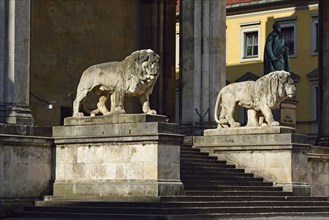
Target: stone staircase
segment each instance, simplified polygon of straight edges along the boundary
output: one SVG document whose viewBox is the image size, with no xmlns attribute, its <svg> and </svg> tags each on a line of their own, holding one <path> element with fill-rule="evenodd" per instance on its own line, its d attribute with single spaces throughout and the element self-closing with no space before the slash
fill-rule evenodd
<svg viewBox="0 0 329 220">
<path fill-rule="evenodd" d="M 154 198 L 141 198 L 127 201 L 122 198 L 118 201 L 119 198 L 104 198 L 101 200 L 97 197 L 68 197 L 48 196 L 42 201 L 36 201 L 34 207 L 25 207 L 23 211 L 17 212 L 15 218 L 20 219 L 101 219 L 177 219 L 228 219 L 237 218 L 241 219 L 250 218 L 265 218 L 278 216 L 289 217 L 320 217 L 329 218 L 329 198 L 325 197 L 309 197 L 295 196 L 289 192 L 283 192 L 281 187 L 274 187 L 272 182 L 266 182 L 261 178 L 254 177 L 254 175 L 249 173 L 245 173 L 243 169 L 238 169 L 233 165 L 226 164 L 226 161 L 219 161 L 214 157 L 210 157 L 207 153 L 203 153 L 189 146 L 181 146 L 181 177 L 185 190 L 185 195 Z"/>
</svg>

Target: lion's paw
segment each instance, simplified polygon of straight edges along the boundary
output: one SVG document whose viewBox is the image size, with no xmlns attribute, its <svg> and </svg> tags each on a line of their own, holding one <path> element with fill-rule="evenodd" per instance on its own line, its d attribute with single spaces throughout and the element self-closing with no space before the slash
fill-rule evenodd
<svg viewBox="0 0 329 220">
<path fill-rule="evenodd" d="M 73 114 L 73 117 L 82 117 L 85 115 L 81 112 L 77 112 Z"/>
<path fill-rule="evenodd" d="M 272 126 L 279 126 L 281 124 L 279 122 L 275 121 L 272 122 L 267 125 Z"/>
<path fill-rule="evenodd" d="M 155 115 L 157 114 L 156 110 L 150 110 L 148 111 L 144 114 Z"/>
<path fill-rule="evenodd" d="M 232 124 L 231 127 L 240 127 L 241 126 L 239 122 L 236 122 Z"/>
<path fill-rule="evenodd" d="M 229 127 L 228 124 L 218 124 L 218 125 L 217 129 L 228 128 Z"/>
<path fill-rule="evenodd" d="M 125 110 L 121 109 L 117 109 L 112 112 L 109 112 L 109 114 L 113 113 L 114 114 L 126 114 Z"/>
</svg>

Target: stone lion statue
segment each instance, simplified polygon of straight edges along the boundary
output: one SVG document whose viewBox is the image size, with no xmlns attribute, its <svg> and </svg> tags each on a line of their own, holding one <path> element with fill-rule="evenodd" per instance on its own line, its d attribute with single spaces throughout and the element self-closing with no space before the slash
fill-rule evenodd
<svg viewBox="0 0 329 220">
<path fill-rule="evenodd" d="M 293 97 L 295 95 L 296 89 L 294 82 L 290 77 L 290 73 L 285 71 L 275 71 L 260 78 L 256 81 L 249 81 L 234 83 L 228 85 L 221 89 L 217 97 L 216 101 L 214 114 L 215 120 L 218 124 L 218 128 L 231 127 L 236 127 L 240 126 L 240 123 L 236 122 L 233 117 L 236 105 L 239 105 L 247 109 L 248 121 L 246 126 L 278 126 L 279 122 L 275 121 L 271 110 L 280 107 L 280 103 L 289 97 Z M 221 110 L 219 115 L 219 109 L 221 105 Z"/>
<path fill-rule="evenodd" d="M 115 113 L 125 113 L 124 104 L 124 100 L 125 96 L 137 96 L 142 106 L 142 109 L 145 114 L 156 114 L 156 110 L 151 110 L 149 100 L 149 96 L 152 92 L 155 83 L 159 74 L 159 66 L 160 56 L 150 49 L 145 49 L 143 50 L 135 51 L 120 62 L 111 62 L 94 65 L 86 69 L 82 75 L 77 90 L 76 98 L 73 103 L 73 116 L 76 117 L 85 115 L 80 110 L 83 106 L 83 101 L 92 90 L 99 98 L 97 105 L 97 109 L 91 111 L 90 113 L 92 117 L 100 113 L 104 115 Z M 110 98 L 110 112 L 106 106 L 106 102 L 109 96 Z"/>
</svg>

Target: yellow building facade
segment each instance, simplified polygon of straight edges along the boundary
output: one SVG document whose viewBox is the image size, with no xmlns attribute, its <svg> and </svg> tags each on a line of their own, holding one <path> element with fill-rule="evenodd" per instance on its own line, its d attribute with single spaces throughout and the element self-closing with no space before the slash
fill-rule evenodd
<svg viewBox="0 0 329 220">
<path fill-rule="evenodd" d="M 273 31 L 272 26 L 274 22 L 280 22 L 282 29 L 282 33 L 285 39 L 286 45 L 289 49 L 290 63 L 291 71 L 297 87 L 297 93 L 296 97 L 297 105 L 296 116 L 297 132 L 305 134 L 317 134 L 317 96 L 318 50 L 317 46 L 318 30 L 318 4 L 305 4 L 307 5 L 290 6 L 282 6 L 281 8 L 269 9 L 263 8 L 249 12 L 239 12 L 237 8 L 234 13 L 227 13 L 226 24 L 227 24 L 226 51 L 227 73 L 227 79 L 228 83 L 251 79 L 256 79 L 264 75 L 263 60 L 265 43 L 268 34 Z"/>
</svg>

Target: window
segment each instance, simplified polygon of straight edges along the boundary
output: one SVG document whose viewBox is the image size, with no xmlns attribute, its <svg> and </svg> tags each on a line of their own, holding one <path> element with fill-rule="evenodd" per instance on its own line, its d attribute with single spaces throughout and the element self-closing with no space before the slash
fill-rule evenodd
<svg viewBox="0 0 329 220">
<path fill-rule="evenodd" d="M 311 133 L 313 134 L 317 134 L 318 132 L 318 112 L 319 94 L 319 90 L 318 86 L 319 78 L 319 69 L 317 68 L 311 72 L 306 75 L 311 83 L 311 101 L 310 105 L 311 109 Z"/>
<path fill-rule="evenodd" d="M 318 20 L 317 18 L 313 18 L 312 24 L 311 37 L 312 42 L 311 43 L 311 51 L 312 49 L 311 54 L 313 55 L 317 55 L 318 53 L 318 32 L 319 34 Z"/>
<path fill-rule="evenodd" d="M 260 58 L 260 47 L 259 49 L 260 41 L 260 31 L 259 27 L 248 27 L 246 28 L 242 28 L 241 33 L 241 62 L 259 60 Z"/>
<path fill-rule="evenodd" d="M 282 28 L 281 33 L 282 31 L 282 35 L 285 41 L 285 45 L 288 49 L 289 51 L 289 55 L 294 54 L 294 28 L 292 27 L 285 27 L 287 28 Z"/>
<path fill-rule="evenodd" d="M 296 23 L 294 22 L 291 22 L 287 23 L 280 23 L 281 27 L 281 32 L 283 37 L 285 41 L 285 46 L 288 48 L 290 57 L 291 56 L 297 56 L 297 42 L 296 35 L 297 37 L 296 30 Z"/>
<path fill-rule="evenodd" d="M 258 32 L 248 32 L 250 33 L 245 33 L 245 40 L 246 44 L 245 53 L 244 57 L 257 57 L 258 55 Z"/>
</svg>

